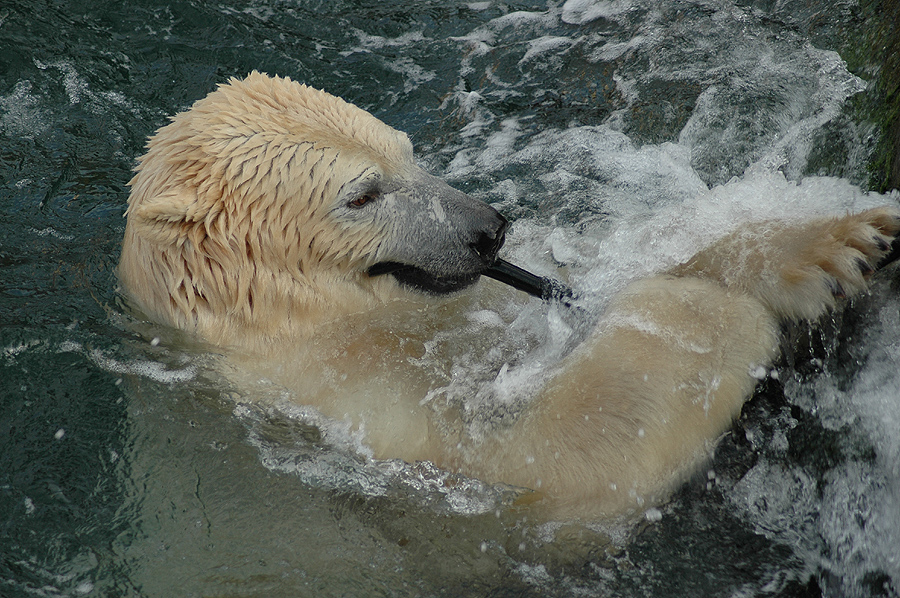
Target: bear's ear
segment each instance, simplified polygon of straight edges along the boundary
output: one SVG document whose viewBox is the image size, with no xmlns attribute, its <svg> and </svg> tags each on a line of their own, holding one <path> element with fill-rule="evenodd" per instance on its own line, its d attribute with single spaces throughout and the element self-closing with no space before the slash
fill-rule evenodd
<svg viewBox="0 0 900 598">
<path fill-rule="evenodd" d="M 185 189 L 181 188 L 169 191 L 145 200 L 133 208 L 135 218 L 141 222 L 140 228 L 143 236 L 159 243 L 172 243 L 196 223 L 204 220 L 206 216 L 206 211 L 200 208 L 195 189 Z"/>
</svg>

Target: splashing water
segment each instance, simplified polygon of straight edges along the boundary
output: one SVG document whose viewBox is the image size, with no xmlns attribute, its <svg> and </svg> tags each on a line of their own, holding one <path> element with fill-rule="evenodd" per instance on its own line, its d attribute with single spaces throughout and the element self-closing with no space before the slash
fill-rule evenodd
<svg viewBox="0 0 900 598">
<path fill-rule="evenodd" d="M 868 295 L 821 325 L 792 331 L 786 359 L 769 376 L 707 469 L 637 526 L 532 524 L 509 507 L 516 492 L 444 472 L 426 463 L 375 462 L 347 422 L 328 420 L 272 388 L 269 402 L 255 406 L 210 374 L 209 362 L 174 332 L 127 320 L 116 300 L 114 270 L 131 167 L 149 133 L 228 77 L 256 68 L 327 88 L 410 134 L 428 170 L 503 211 L 513 222 L 504 256 L 539 274 L 564 278 L 576 291 L 584 316 L 530 300 L 481 293 L 462 305 L 460 328 L 425 342 L 422 367 L 428 367 L 430 342 L 459 346 L 440 396 L 452 398 L 473 423 L 486 414 L 524 409 L 532 393 L 598 317 L 607 299 L 630 281 L 675 264 L 720 235 L 754 220 L 838 213 L 899 201 L 861 191 L 872 131 L 855 120 L 847 103 L 867 86 L 826 42 L 847 32 L 824 25 L 853 17 L 846 4 L 699 2 L 675 3 L 636 0 L 451 4 L 307 2 L 72 4 L 64 10 L 24 0 L 0 9 L 0 175 L 3 216 L 0 220 L 0 382 L 2 386 L 0 494 L 0 595 L 341 595 L 892 596 L 900 585 L 900 487 L 898 309 L 896 274 L 884 273 Z"/>
</svg>

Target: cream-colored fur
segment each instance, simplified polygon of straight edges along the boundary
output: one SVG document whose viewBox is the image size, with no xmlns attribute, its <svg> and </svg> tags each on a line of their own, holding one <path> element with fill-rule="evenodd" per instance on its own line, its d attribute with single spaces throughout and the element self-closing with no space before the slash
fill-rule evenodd
<svg viewBox="0 0 900 598">
<path fill-rule="evenodd" d="M 175 118 L 152 137 L 131 184 L 127 224 L 119 271 L 122 282 L 139 308 L 158 321 L 193 332 L 215 344 L 261 347 L 271 340 L 310 332 L 313 322 L 338 317 L 343 309 L 360 310 L 384 298 L 381 281 L 359 281 L 363 276 L 357 267 L 378 240 L 374 234 L 352 234 L 321 223 L 326 200 L 336 194 L 344 181 L 374 165 L 385 170 L 402 170 L 414 164 L 409 139 L 361 110 L 320 91 L 254 73 L 244 83 L 232 82 Z"/>
<path fill-rule="evenodd" d="M 470 434 L 450 405 L 422 400 L 449 377 L 453 347 L 442 347 L 422 365 L 423 352 L 437 328 L 460 325 L 457 295 L 442 299 L 423 297 L 400 286 L 388 276 L 370 277 L 366 273 L 385 240 L 403 234 L 384 225 L 334 219 L 335 199 L 349 183 L 374 169 L 381 177 L 416 175 L 411 146 L 406 137 L 359 109 L 325 93 L 285 80 L 254 73 L 242 82 L 234 80 L 178 116 L 151 139 L 132 184 L 120 270 L 124 291 L 137 307 L 153 319 L 190 332 L 225 350 L 231 378 L 249 387 L 262 377 L 289 389 L 297 401 L 358 426 L 376 457 L 425 460 L 484 479 L 533 489 L 529 496 L 547 516 L 592 518 L 638 511 L 660 500 L 697 467 L 739 411 L 757 381 L 753 374 L 778 356 L 778 325 L 784 318 L 815 318 L 834 305 L 834 295 L 850 295 L 864 288 L 865 276 L 900 229 L 900 213 L 890 208 L 804 223 L 765 222 L 739 229 L 667 273 L 631 284 L 612 300 L 593 334 L 565 360 L 552 378 L 518 417 L 500 420 L 483 435 Z"/>
</svg>

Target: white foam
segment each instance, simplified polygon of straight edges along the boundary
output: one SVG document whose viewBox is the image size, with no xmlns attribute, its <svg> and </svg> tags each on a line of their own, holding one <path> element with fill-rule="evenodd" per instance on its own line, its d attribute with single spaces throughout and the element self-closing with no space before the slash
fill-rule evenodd
<svg viewBox="0 0 900 598">
<path fill-rule="evenodd" d="M 650 522 L 656 522 L 661 521 L 663 515 L 662 511 L 657 508 L 649 508 L 645 513 L 645 519 Z"/>
<path fill-rule="evenodd" d="M 574 25 L 582 25 L 601 18 L 613 20 L 622 15 L 634 9 L 634 3 L 629 0 L 567 0 L 562 9 L 562 20 L 566 23 Z"/>
<path fill-rule="evenodd" d="M 236 415 L 250 420 L 251 426 L 249 441 L 259 452 L 261 462 L 269 469 L 290 474 L 315 487 L 349 490 L 368 496 L 388 496 L 396 494 L 418 497 L 423 507 L 442 513 L 454 513 L 464 515 L 477 515 L 496 511 L 509 495 L 509 491 L 494 487 L 477 480 L 454 475 L 427 462 L 411 464 L 397 460 L 373 461 L 371 451 L 363 442 L 364 430 L 354 430 L 350 423 L 325 417 L 312 407 L 298 405 L 285 396 L 270 402 L 265 417 L 270 418 L 286 417 L 315 427 L 322 435 L 322 442 L 330 447 L 329 451 L 312 450 L 301 443 L 272 442 L 266 439 L 257 411 L 240 405 L 235 410 Z"/>
<path fill-rule="evenodd" d="M 33 233 L 41 237 L 50 236 L 57 239 L 65 241 L 71 241 L 75 239 L 74 235 L 69 234 L 61 233 L 52 227 L 48 227 L 39 230 L 34 228 L 30 229 Z"/>
<path fill-rule="evenodd" d="M 900 196 L 866 193 L 846 179 L 798 175 L 805 166 L 812 139 L 848 97 L 861 89 L 861 81 L 848 73 L 837 55 L 805 46 L 779 63 L 773 60 L 759 65 L 758 81 L 775 72 L 785 75 L 804 61 L 815 64 L 814 91 L 804 99 L 816 105 L 799 118 L 772 121 L 780 128 L 769 131 L 766 144 L 741 175 L 709 189 L 692 163 L 699 138 L 693 132 L 715 110 L 726 116 L 729 107 L 712 87 L 700 101 L 678 142 L 638 147 L 613 124 L 545 131 L 527 138 L 519 121 L 506 121 L 499 127 L 485 115 L 469 137 L 474 144 L 461 148 L 446 170 L 447 178 L 493 177 L 487 198 L 499 199 L 498 207 L 527 205 L 537 191 L 564 198 L 557 207 L 546 201 L 537 215 L 515 220 L 505 250 L 507 259 L 543 275 L 559 275 L 560 264 L 585 305 L 596 314 L 607 297 L 632 280 L 681 262 L 702 247 L 745 223 L 768 219 L 802 220 L 897 203 Z M 877 454 L 874 463 L 851 461 L 829 471 L 821 487 L 809 469 L 763 458 L 727 496 L 759 533 L 791 547 L 802 558 L 807 574 L 824 568 L 837 576 L 846 595 L 858 595 L 866 575 L 883 573 L 900 580 L 900 561 L 895 553 L 900 540 L 900 405 L 897 399 L 900 326 L 896 300 L 892 300 L 879 313 L 879 323 L 856 342 L 873 347 L 862 370 L 848 383 L 827 376 L 801 384 L 786 382 L 791 401 L 814 411 L 826 428 L 862 430 Z M 544 380 L 564 353 L 550 355 L 535 349 L 499 369 L 496 378 L 469 395 L 466 404 L 474 413 L 488 402 L 511 403 Z M 546 311 L 525 309 L 509 326 L 510 334 L 535 333 L 546 348 L 555 342 Z M 792 422 L 784 418 L 768 440 L 767 450 L 786 455 Z M 636 39 L 605 49 L 607 59 L 654 40 Z M 556 220 L 563 209 L 583 214 L 576 226 Z M 475 365 L 458 359 L 460 372 L 471 372 Z M 750 373 L 762 379 L 771 373 L 767 368 L 757 368 Z M 652 523 L 662 514 L 653 508 L 645 514 Z M 583 2 L 583 15 L 598 4 Z"/>
<path fill-rule="evenodd" d="M 198 371 L 196 366 L 188 364 L 185 368 L 171 369 L 163 363 L 147 360 L 140 360 L 122 361 L 105 355 L 102 351 L 95 349 L 88 353 L 89 357 L 101 368 L 109 372 L 120 374 L 127 374 L 141 376 L 157 382 L 172 384 L 188 382 L 196 377 Z"/>
<path fill-rule="evenodd" d="M 49 113 L 40 107 L 40 101 L 32 92 L 32 81 L 20 80 L 15 85 L 11 93 L 6 96 L 0 96 L 0 128 L 4 129 L 9 135 L 32 138 L 45 132 L 49 127 Z"/>
<path fill-rule="evenodd" d="M 796 482 L 783 483 L 765 478 L 751 479 L 746 485 L 748 492 L 777 498 L 783 507 L 778 515 L 786 524 L 771 532 L 782 541 L 795 542 L 804 548 L 806 557 L 832 572 L 843 582 L 846 595 L 852 595 L 868 573 L 885 573 L 895 580 L 900 578 L 900 561 L 895 550 L 900 543 L 900 440 L 896 432 L 900 427 L 900 402 L 897 398 L 898 378 L 897 365 L 900 361 L 900 348 L 895 341 L 900 335 L 900 314 L 895 300 L 877 311 L 877 321 L 863 332 L 865 336 L 853 343 L 868 348 L 864 365 L 849 382 L 830 375 L 822 375 L 811 381 L 788 380 L 785 384 L 786 393 L 792 402 L 814 413 L 825 428 L 855 437 L 846 441 L 870 446 L 875 459 L 853 457 L 828 472 L 819 489 L 821 499 L 808 506 L 791 506 L 787 497 L 796 493 Z M 798 521 L 816 521 L 814 534 L 801 538 L 785 537 L 785 530 L 798 527 Z M 810 538 L 820 538 L 821 547 Z M 768 517 L 759 517 L 764 524 Z"/>
<path fill-rule="evenodd" d="M 598 49 L 591 53 L 589 57 L 592 61 L 599 62 L 611 62 L 619 59 L 627 53 L 638 49 L 645 44 L 647 38 L 642 35 L 637 35 L 623 42 L 613 41 L 607 42 Z"/>
<path fill-rule="evenodd" d="M 342 54 L 346 55 L 355 51 L 368 51 L 375 50 L 387 47 L 393 48 L 404 47 L 420 42 L 427 41 L 423 31 L 413 31 L 407 32 L 395 38 L 388 38 L 370 34 L 357 28 L 354 32 L 360 43 L 360 47 Z"/>
<path fill-rule="evenodd" d="M 556 11 L 552 9 L 545 12 L 517 11 L 498 17 L 490 21 L 487 25 L 492 31 L 499 32 L 503 30 L 510 29 L 518 33 L 527 34 L 535 34 L 540 35 L 546 28 L 554 26 L 557 22 L 557 16 Z"/>
<path fill-rule="evenodd" d="M 41 341 L 33 340 L 7 346 L 0 350 L 0 354 L 12 361 L 16 356 L 42 344 Z"/>
<path fill-rule="evenodd" d="M 547 52 L 574 43 L 568 38 L 546 35 L 545 30 L 558 24 L 558 9 L 552 6 L 545 12 L 517 11 L 500 16 L 462 36 L 449 38 L 465 46 L 458 76 L 464 77 L 474 72 L 473 61 L 486 55 L 494 49 L 499 40 L 505 40 L 509 35 L 513 35 L 517 42 L 527 40 L 528 48 L 519 63 L 521 65 Z M 507 87 L 490 68 L 483 72 L 487 78 L 503 87 Z"/>
<path fill-rule="evenodd" d="M 541 58 L 544 53 L 551 52 L 555 52 L 570 46 L 575 43 L 573 39 L 565 37 L 551 36 L 544 36 L 528 41 L 528 49 L 525 54 L 519 61 L 519 67 L 530 61 Z"/>
<path fill-rule="evenodd" d="M 679 135 L 679 142 L 694 151 L 694 166 L 701 169 L 706 180 L 723 180 L 729 174 L 741 174 L 742 165 L 749 163 L 764 167 L 768 172 L 779 168 L 789 179 L 798 180 L 804 173 L 813 142 L 824 126 L 838 116 L 847 98 L 865 89 L 865 82 L 848 72 L 845 63 L 836 53 L 815 48 L 794 39 L 775 53 L 771 47 L 746 44 L 732 48 L 733 53 L 743 53 L 745 58 L 727 67 L 735 74 L 722 78 L 717 71 L 718 63 L 691 65 L 683 75 L 694 77 L 711 77 L 713 81 L 698 97 L 690 118 Z M 759 102 L 747 102 L 748 97 L 759 98 Z"/>
<path fill-rule="evenodd" d="M 68 97 L 71 104 L 78 104 L 82 102 L 83 97 L 88 89 L 88 85 L 80 75 L 70 61 L 66 60 L 58 60 L 47 64 L 35 59 L 35 66 L 42 70 L 46 70 L 52 68 L 61 71 L 63 78 L 63 84 Z"/>
</svg>

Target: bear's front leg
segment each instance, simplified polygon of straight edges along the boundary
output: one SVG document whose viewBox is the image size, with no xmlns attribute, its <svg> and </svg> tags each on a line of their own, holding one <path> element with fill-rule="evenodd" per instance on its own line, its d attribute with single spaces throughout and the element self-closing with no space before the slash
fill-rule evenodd
<svg viewBox="0 0 900 598">
<path fill-rule="evenodd" d="M 638 513 L 664 499 L 670 491 L 694 471 L 735 417 L 758 381 L 752 373 L 772 362 L 778 351 L 777 318 L 756 299 L 705 279 L 662 276 L 637 281 L 612 298 L 594 333 L 570 355 L 518 423 L 460 452 L 459 468 L 485 480 L 502 482 L 535 490 L 545 516 L 562 519 L 608 517 Z"/>
<path fill-rule="evenodd" d="M 760 368 L 766 368 L 778 354 L 778 322 L 779 318 L 815 318 L 835 303 L 835 298 L 860 291 L 900 230 L 900 210 L 881 208 L 839 218 L 822 218 L 807 223 L 761 222 L 728 235 L 665 275 L 637 281 L 612 298 L 593 335 L 569 356 L 526 414 L 516 424 L 457 456 L 459 467 L 489 481 L 500 481 L 536 490 L 547 516 L 558 518 L 590 518 L 634 513 L 660 501 L 702 462 L 753 391 Z"/>
<path fill-rule="evenodd" d="M 800 224 L 776 221 L 761 222 L 739 229 L 701 251 L 687 262 L 673 269 L 670 273 L 682 277 L 697 277 L 716 280 L 727 287 L 754 296 L 777 316 L 790 319 L 815 319 L 835 304 L 836 298 L 849 297 L 865 288 L 867 278 L 891 249 L 891 243 L 900 231 L 900 211 L 892 207 L 881 207 L 842 217 L 823 218 Z"/>
</svg>

